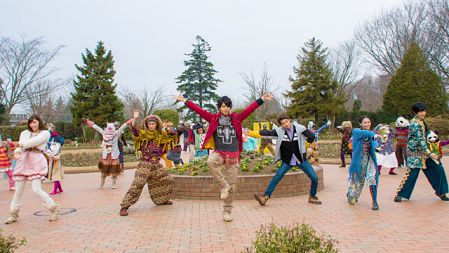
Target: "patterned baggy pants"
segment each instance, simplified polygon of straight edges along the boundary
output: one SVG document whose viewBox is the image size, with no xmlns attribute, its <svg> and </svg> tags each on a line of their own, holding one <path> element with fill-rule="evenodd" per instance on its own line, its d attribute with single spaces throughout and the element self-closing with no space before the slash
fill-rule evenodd
<svg viewBox="0 0 449 253">
<path fill-rule="evenodd" d="M 142 192 L 143 187 L 148 183 L 148 188 L 150 196 L 153 202 L 158 205 L 163 204 L 169 200 L 173 194 L 174 182 L 173 178 L 169 175 L 166 169 L 159 163 L 152 163 L 144 161 L 140 161 L 134 176 L 134 179 L 120 206 L 127 209 L 137 202 Z"/>
</svg>

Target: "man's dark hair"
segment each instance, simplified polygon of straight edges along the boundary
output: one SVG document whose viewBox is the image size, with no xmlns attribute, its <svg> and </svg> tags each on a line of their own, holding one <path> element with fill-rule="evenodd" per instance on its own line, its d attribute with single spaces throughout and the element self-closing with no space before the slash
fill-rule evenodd
<svg viewBox="0 0 449 253">
<path fill-rule="evenodd" d="M 426 105 L 422 102 L 418 102 L 414 104 L 413 103 L 412 110 L 416 115 L 418 112 L 425 111 L 426 111 Z"/>
<path fill-rule="evenodd" d="M 230 98 L 226 96 L 224 96 L 220 98 L 217 102 L 217 108 L 220 109 L 220 106 L 221 108 L 222 104 L 224 104 L 229 107 L 232 108 L 232 102 Z"/>
<path fill-rule="evenodd" d="M 282 115 L 279 115 L 278 119 L 277 119 L 279 124 L 281 124 L 281 121 L 286 119 L 290 119 L 290 117 L 289 116 L 285 114 L 280 114 Z"/>
</svg>

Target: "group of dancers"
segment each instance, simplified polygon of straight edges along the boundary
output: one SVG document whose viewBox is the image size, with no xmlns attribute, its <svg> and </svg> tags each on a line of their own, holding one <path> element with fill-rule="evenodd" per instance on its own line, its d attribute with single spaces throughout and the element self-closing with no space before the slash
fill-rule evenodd
<svg viewBox="0 0 449 253">
<path fill-rule="evenodd" d="M 137 126 L 138 112 L 121 126 L 110 123 L 103 129 L 87 118 L 84 122 L 103 136 L 103 150 L 98 166 L 101 172 L 100 188 L 104 187 L 106 176 L 112 176 L 112 188 L 116 188 L 117 176 L 123 172 L 123 155 L 120 151 L 120 140 L 126 127 L 130 127 L 134 142 L 136 155 L 140 158 L 133 180 L 120 205 L 119 216 L 127 216 L 130 207 L 138 201 L 144 186 L 148 185 L 150 197 L 156 205 L 172 205 L 171 197 L 173 193 L 174 181 L 160 160 L 175 161 L 167 158 L 180 150 L 179 136 L 184 135 L 184 150 L 190 145 L 197 145 L 195 155 L 208 155 L 207 162 L 208 169 L 220 186 L 220 197 L 223 201 L 223 220 L 229 222 L 233 220 L 232 215 L 234 197 L 237 187 L 237 179 L 240 157 L 243 147 L 243 135 L 242 122 L 266 101 L 272 101 L 272 94 L 265 94 L 251 104 L 240 113 L 232 112 L 232 100 L 226 95 L 217 101 L 217 112 L 212 114 L 181 95 L 175 97 L 178 101 L 183 103 L 208 123 L 208 128 L 198 127 L 195 135 L 187 128 L 181 131 L 163 123 L 158 116 L 149 115 Z M 17 162 L 11 177 L 15 182 L 15 193 L 10 206 L 10 215 L 5 223 L 10 224 L 18 220 L 24 187 L 27 181 L 31 181 L 33 190 L 44 202 L 50 212 L 50 221 L 57 220 L 58 206 L 47 193 L 42 190 L 41 183 L 48 174 L 50 158 L 58 160 L 58 151 L 45 156 L 51 148 L 47 147 L 52 135 L 44 126 L 41 117 L 33 116 L 28 120 L 28 129 L 22 132 L 13 152 L 13 159 Z M 421 168 L 434 189 L 437 196 L 447 202 L 448 185 L 444 169 L 440 160 L 442 155 L 441 146 L 449 142 L 440 142 L 434 132 L 430 132 L 425 122 L 426 108 L 423 103 L 417 103 L 411 108 L 415 115 L 411 121 L 407 134 L 407 172 L 399 187 L 394 201 L 399 202 L 410 197 Z M 257 135 L 276 139 L 274 150 L 275 162 L 282 162 L 264 193 L 255 193 L 254 197 L 261 206 L 265 206 L 285 174 L 293 167 L 298 167 L 310 178 L 311 184 L 308 201 L 311 205 L 323 203 L 317 196 L 318 176 L 306 157 L 306 143 L 313 143 L 317 141 L 319 132 L 312 127 L 306 127 L 292 120 L 286 115 L 280 115 L 278 119 L 279 127 L 269 130 L 262 128 Z M 360 128 L 342 128 L 344 142 L 350 144 L 352 157 L 349 169 L 349 188 L 347 194 L 348 202 L 353 205 L 358 201 L 365 182 L 369 187 L 372 199 L 372 210 L 378 210 L 377 195 L 379 178 L 378 155 L 387 150 L 382 145 L 391 133 L 389 128 L 376 129 L 377 133 L 371 129 L 371 121 L 366 115 L 359 119 Z M 61 185 L 56 183 L 60 178 L 55 176 L 55 193 Z M 342 159 L 347 151 L 342 149 Z M 427 140 L 428 135 L 433 138 Z"/>
</svg>

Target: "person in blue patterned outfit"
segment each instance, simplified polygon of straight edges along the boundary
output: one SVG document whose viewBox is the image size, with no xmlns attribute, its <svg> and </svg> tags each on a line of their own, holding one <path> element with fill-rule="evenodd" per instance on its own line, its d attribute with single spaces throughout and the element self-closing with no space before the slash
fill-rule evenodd
<svg viewBox="0 0 449 253">
<path fill-rule="evenodd" d="M 352 130 L 352 140 L 353 146 L 351 163 L 349 169 L 349 178 L 350 184 L 347 195 L 348 201 L 351 205 L 355 204 L 360 196 L 365 182 L 368 184 L 372 199 L 372 210 L 378 210 L 379 208 L 377 201 L 377 192 L 378 178 L 377 161 L 375 152 L 378 144 L 376 139 L 381 137 L 369 129 L 371 129 L 371 120 L 366 116 L 362 116 L 359 120 L 361 128 L 356 128 Z"/>
<path fill-rule="evenodd" d="M 439 160 L 438 155 L 431 152 L 431 151 L 426 140 L 427 135 L 429 131 L 427 125 L 424 120 L 426 116 L 426 105 L 421 102 L 417 102 L 412 106 L 412 110 L 415 114 L 414 118 L 411 120 L 409 128 L 410 130 L 407 141 L 408 146 L 407 153 L 407 171 L 397 190 L 397 193 L 394 199 L 395 202 L 401 202 L 403 198 L 410 199 L 413 190 L 421 168 L 430 183 L 436 192 L 434 193 L 444 201 L 449 201 L 449 199 L 446 195 L 445 192 L 438 192 L 440 187 L 438 187 L 443 179 L 440 172 L 433 168 L 427 168 L 426 163 L 429 158 L 435 161 Z"/>
</svg>

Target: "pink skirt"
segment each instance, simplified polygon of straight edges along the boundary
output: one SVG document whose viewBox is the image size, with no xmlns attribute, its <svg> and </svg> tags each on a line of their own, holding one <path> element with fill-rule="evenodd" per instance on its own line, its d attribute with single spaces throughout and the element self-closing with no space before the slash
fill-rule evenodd
<svg viewBox="0 0 449 253">
<path fill-rule="evenodd" d="M 17 161 L 15 167 L 13 174 L 13 179 L 16 181 L 24 181 L 38 179 L 44 180 L 48 172 L 48 164 L 46 159 L 43 153 L 35 151 L 25 151 Z"/>
</svg>

